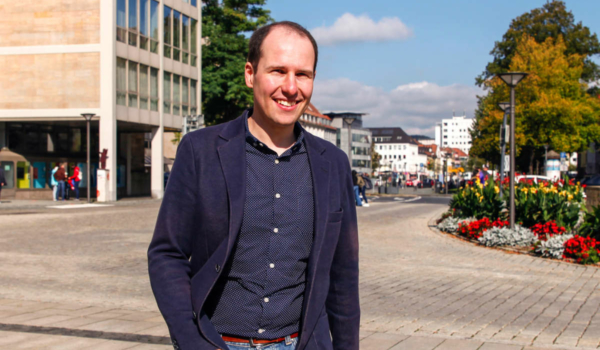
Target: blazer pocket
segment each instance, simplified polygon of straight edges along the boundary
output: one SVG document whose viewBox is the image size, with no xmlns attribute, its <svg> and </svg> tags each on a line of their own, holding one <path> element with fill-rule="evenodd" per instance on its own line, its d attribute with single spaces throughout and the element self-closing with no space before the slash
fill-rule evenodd
<svg viewBox="0 0 600 350">
<path fill-rule="evenodd" d="M 329 212 L 328 215 L 328 222 L 338 222 L 342 220 L 343 214 L 343 209 L 340 208 L 339 211 Z"/>
</svg>

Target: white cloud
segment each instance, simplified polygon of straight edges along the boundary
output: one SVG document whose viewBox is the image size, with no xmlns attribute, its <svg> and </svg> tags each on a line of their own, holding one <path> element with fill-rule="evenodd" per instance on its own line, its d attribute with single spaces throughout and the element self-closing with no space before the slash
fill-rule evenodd
<svg viewBox="0 0 600 350">
<path fill-rule="evenodd" d="M 351 111 L 368 113 L 370 115 L 364 117 L 363 122 L 365 127 L 402 127 L 408 134 L 423 134 L 433 136 L 435 124 L 443 118 L 451 117 L 454 109 L 459 116 L 465 111 L 468 117 L 472 117 L 477 105 L 476 95 L 481 95 L 485 93 L 479 88 L 457 84 L 442 86 L 433 83 L 423 82 L 401 85 L 390 91 L 362 84 L 345 78 L 321 81 L 317 79 L 312 99 L 313 104 L 322 112 L 333 111 Z"/>
<path fill-rule="evenodd" d="M 375 22 L 367 15 L 362 15 L 357 17 L 350 13 L 346 13 L 338 18 L 332 26 L 328 27 L 323 26 L 312 29 L 311 32 L 320 45 L 333 45 L 341 43 L 350 42 L 384 41 L 403 40 L 413 36 L 413 31 L 404 24 L 401 20 L 396 17 L 383 18 L 379 21 Z"/>
</svg>

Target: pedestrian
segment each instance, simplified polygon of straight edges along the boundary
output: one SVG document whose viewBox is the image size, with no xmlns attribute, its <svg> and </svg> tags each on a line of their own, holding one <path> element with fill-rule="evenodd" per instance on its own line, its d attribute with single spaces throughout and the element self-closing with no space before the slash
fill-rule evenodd
<svg viewBox="0 0 600 350">
<path fill-rule="evenodd" d="M 55 166 L 53 169 L 52 168 L 50 179 L 50 184 L 52 188 L 53 192 L 53 201 L 57 201 L 57 195 L 58 183 L 55 178 L 54 176 L 57 171 L 59 168 L 59 166 L 57 162 Z"/>
<path fill-rule="evenodd" d="M 57 182 L 57 188 L 58 186 L 56 198 L 57 202 L 61 197 L 63 202 L 64 200 L 65 202 L 65 181 L 67 180 L 67 176 L 64 168 L 64 164 L 60 164 L 58 169 L 54 174 L 54 178 Z"/>
<path fill-rule="evenodd" d="M 364 202 L 363 205 L 365 207 L 369 207 L 368 198 L 367 200 L 366 190 L 369 190 L 373 188 L 372 182 L 367 173 L 361 173 L 361 177 L 364 183 L 364 184 L 360 189 L 361 194 Z"/>
<path fill-rule="evenodd" d="M 7 182 L 6 182 L 4 169 L 0 167 L 0 204 L 1 202 L 1 195 L 2 187 L 6 185 Z"/>
<path fill-rule="evenodd" d="M 351 169 L 346 155 L 334 145 L 307 132 L 298 121 L 310 103 L 317 64 L 317 45 L 309 31 L 294 22 L 277 22 L 260 27 L 251 35 L 245 72 L 245 84 L 253 90 L 253 105 L 237 119 L 186 134 L 180 142 L 148 252 L 150 282 L 159 308 L 167 323 L 174 348 L 183 350 L 330 349 L 358 350 L 360 317 L 358 286 L 358 232 L 355 207 L 350 199 L 354 196 Z"/>
<path fill-rule="evenodd" d="M 69 178 L 69 183 L 71 188 L 75 193 L 76 198 L 74 199 L 79 202 L 79 186 L 81 179 L 81 174 L 80 169 L 77 165 L 76 167 L 75 165 L 73 174 L 74 175 Z"/>
<path fill-rule="evenodd" d="M 487 166 L 485 164 L 483 167 L 483 170 L 480 170 L 479 177 L 480 175 L 480 181 L 483 186 L 487 180 L 489 179 L 489 175 Z"/>
<path fill-rule="evenodd" d="M 360 189 L 363 184 L 364 184 L 364 180 L 362 180 L 362 177 L 354 170 L 352 170 L 352 176 L 354 192 L 355 202 L 356 206 L 361 207 L 363 206 L 362 201 L 360 197 Z"/>
</svg>

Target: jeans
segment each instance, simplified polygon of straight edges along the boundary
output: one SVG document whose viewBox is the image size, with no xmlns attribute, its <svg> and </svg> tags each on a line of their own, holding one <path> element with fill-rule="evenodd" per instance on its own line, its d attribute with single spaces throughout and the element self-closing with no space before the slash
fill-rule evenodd
<svg viewBox="0 0 600 350">
<path fill-rule="evenodd" d="M 65 182 L 63 181 L 58 181 L 57 188 L 56 200 L 59 200 L 57 199 L 62 198 L 62 200 L 65 200 Z"/>
<path fill-rule="evenodd" d="M 56 200 L 57 200 L 58 184 L 52 186 L 53 190 L 53 199 Z"/>
<path fill-rule="evenodd" d="M 356 205 L 358 206 L 362 206 L 362 202 L 359 193 L 359 186 L 355 185 L 354 188 L 355 197 Z"/>
<path fill-rule="evenodd" d="M 79 200 L 79 186 L 80 182 L 78 181 L 73 181 L 74 185 L 75 195 L 76 193 L 76 199 Z"/>
<path fill-rule="evenodd" d="M 360 188 L 360 192 L 362 195 L 363 200 L 364 198 L 365 203 L 369 204 L 368 203 L 368 202 L 366 194 L 366 186 L 364 186 Z"/>
<path fill-rule="evenodd" d="M 228 346 L 229 350 L 295 350 L 297 345 L 298 337 L 277 343 L 267 344 L 260 344 L 254 347 L 247 343 L 226 342 L 227 346 Z"/>
</svg>

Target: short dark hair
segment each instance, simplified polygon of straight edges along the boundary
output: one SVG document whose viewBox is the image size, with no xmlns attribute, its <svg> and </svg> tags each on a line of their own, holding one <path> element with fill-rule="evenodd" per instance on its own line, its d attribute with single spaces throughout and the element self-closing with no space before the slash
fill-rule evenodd
<svg viewBox="0 0 600 350">
<path fill-rule="evenodd" d="M 259 28 L 252 35 L 249 42 L 249 50 L 247 60 L 247 62 L 251 63 L 255 71 L 256 70 L 261 56 L 261 47 L 264 40 L 272 30 L 277 27 L 284 27 L 301 36 L 309 39 L 313 47 L 315 56 L 313 71 L 316 71 L 318 56 L 318 47 L 316 41 L 309 31 L 299 24 L 291 21 L 281 21 L 272 23 Z"/>
</svg>

